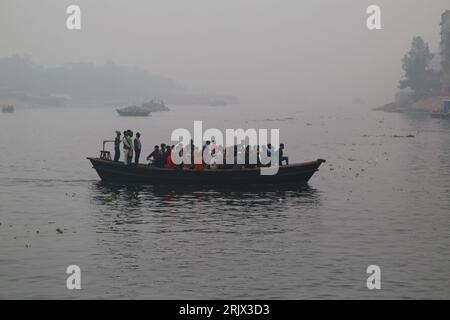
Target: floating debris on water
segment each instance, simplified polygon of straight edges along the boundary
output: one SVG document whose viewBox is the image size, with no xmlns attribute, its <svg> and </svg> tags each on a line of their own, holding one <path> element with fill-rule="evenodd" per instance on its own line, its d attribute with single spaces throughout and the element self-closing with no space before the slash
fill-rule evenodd
<svg viewBox="0 0 450 320">
<path fill-rule="evenodd" d="M 410 135 L 405 136 L 397 135 L 396 134 L 391 137 L 396 138 L 415 138 L 415 136 L 410 134 Z"/>
</svg>

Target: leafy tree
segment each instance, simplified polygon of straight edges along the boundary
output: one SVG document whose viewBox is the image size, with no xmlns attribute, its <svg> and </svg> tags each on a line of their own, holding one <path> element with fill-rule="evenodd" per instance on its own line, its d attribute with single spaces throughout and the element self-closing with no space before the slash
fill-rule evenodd
<svg viewBox="0 0 450 320">
<path fill-rule="evenodd" d="M 430 65 L 434 57 L 434 54 L 430 52 L 429 45 L 420 37 L 413 37 L 412 46 L 409 52 L 402 58 L 403 68 L 405 72 L 403 79 L 400 80 L 399 87 L 401 89 L 409 88 L 413 90 L 416 96 L 419 97 L 432 93 L 440 89 L 440 72 L 432 69 Z"/>
</svg>

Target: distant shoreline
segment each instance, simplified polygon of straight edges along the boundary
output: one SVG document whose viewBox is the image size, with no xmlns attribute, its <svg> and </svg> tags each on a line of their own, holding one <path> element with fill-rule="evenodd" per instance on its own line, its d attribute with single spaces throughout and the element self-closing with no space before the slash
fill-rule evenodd
<svg viewBox="0 0 450 320">
<path fill-rule="evenodd" d="M 442 109 L 442 101 L 450 98 L 450 96 L 436 96 L 430 97 L 420 99 L 415 102 L 405 104 L 405 103 L 396 102 L 392 102 L 379 107 L 372 109 L 376 111 L 381 111 L 395 113 L 423 113 L 427 114 L 435 112 L 440 112 Z"/>
</svg>

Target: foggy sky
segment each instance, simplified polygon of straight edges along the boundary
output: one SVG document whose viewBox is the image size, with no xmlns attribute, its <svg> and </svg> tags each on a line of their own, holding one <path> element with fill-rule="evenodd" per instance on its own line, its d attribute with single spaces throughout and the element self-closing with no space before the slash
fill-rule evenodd
<svg viewBox="0 0 450 320">
<path fill-rule="evenodd" d="M 17 53 L 31 55 L 36 62 L 48 66 L 55 66 L 63 63 L 84 61 L 102 64 L 109 60 L 121 65 L 140 66 L 156 74 L 166 75 L 197 92 L 211 91 L 239 96 L 242 101 L 265 102 L 272 103 L 278 101 L 329 107 L 351 102 L 355 97 L 362 97 L 372 106 L 378 106 L 392 99 L 402 72 L 400 60 L 409 48 L 413 36 L 419 35 L 429 42 L 433 51 L 438 51 L 440 14 L 450 7 L 448 0 L 306 0 L 105 0 L 41 0 L 37 1 L 17 0 L 0 0 L 0 57 Z M 371 4 L 381 5 L 383 31 L 369 31 L 366 27 L 366 8 Z M 70 31 L 66 29 L 66 7 L 71 4 L 78 4 L 82 11 L 82 31 Z"/>
</svg>

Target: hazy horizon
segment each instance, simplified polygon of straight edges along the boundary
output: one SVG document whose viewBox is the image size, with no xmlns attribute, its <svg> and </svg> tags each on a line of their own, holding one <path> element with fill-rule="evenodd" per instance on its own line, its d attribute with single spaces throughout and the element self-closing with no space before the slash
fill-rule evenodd
<svg viewBox="0 0 450 320">
<path fill-rule="evenodd" d="M 16 54 L 31 56 L 36 63 L 51 67 L 71 62 L 87 62 L 101 65 L 109 61 L 125 66 L 137 66 L 157 75 L 163 75 L 185 86 L 192 92 L 214 92 L 238 96 L 242 101 L 290 103 L 331 107 L 351 102 L 355 98 L 363 98 L 369 106 L 378 106 L 392 100 L 402 73 L 401 59 L 409 48 L 413 36 L 422 36 L 434 52 L 438 51 L 440 15 L 446 9 L 450 9 L 448 1 L 377 1 L 269 1 L 244 0 L 239 2 L 202 0 L 168 2 L 164 1 L 114 1 L 55 1 L 47 0 L 39 2 L 0 0 L 0 35 L 3 41 L 0 51 L 0 57 Z M 370 31 L 366 28 L 366 8 L 371 4 L 378 4 L 382 10 L 382 30 Z M 80 5 L 82 12 L 82 30 L 68 31 L 65 24 L 67 18 L 66 9 L 71 4 Z"/>
</svg>

